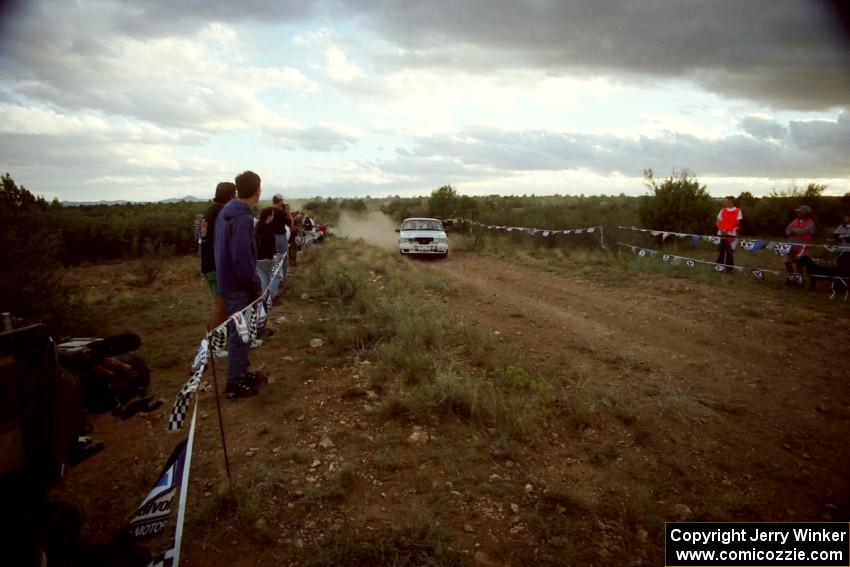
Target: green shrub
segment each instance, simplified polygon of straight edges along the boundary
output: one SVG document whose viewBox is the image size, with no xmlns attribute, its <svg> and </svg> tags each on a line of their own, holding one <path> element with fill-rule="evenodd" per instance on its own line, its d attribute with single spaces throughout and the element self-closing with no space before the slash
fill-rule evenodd
<svg viewBox="0 0 850 567">
<path fill-rule="evenodd" d="M 655 179 L 651 168 L 644 171 L 646 185 L 652 194 L 640 198 L 639 213 L 642 226 L 672 231 L 703 234 L 712 229 L 718 203 L 707 193 L 705 185 L 700 185 L 696 177 L 689 170 L 674 171 L 672 175 L 659 182 Z"/>
</svg>

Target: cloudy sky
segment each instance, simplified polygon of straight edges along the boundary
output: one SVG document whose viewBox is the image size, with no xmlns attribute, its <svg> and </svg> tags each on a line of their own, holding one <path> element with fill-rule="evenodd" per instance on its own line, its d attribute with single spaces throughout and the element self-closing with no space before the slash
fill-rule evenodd
<svg viewBox="0 0 850 567">
<path fill-rule="evenodd" d="M 32 0 L 0 4 L 0 169 L 34 192 L 63 200 L 155 200 L 189 194 L 207 198 L 216 184 L 247 168 L 260 173 L 266 191 L 282 191 L 288 196 L 420 195 L 449 182 L 465 194 L 641 193 L 644 167 L 663 175 L 684 167 L 693 170 L 715 195 L 748 190 L 760 194 L 815 180 L 829 184 L 829 194 L 850 192 L 850 44 L 844 3 L 813 0 L 601 1 L 559 0 L 270 0 L 214 1 Z"/>
</svg>

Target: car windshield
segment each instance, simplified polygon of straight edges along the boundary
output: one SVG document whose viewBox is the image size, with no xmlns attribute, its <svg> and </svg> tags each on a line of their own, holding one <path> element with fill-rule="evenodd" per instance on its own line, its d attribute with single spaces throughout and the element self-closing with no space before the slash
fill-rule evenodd
<svg viewBox="0 0 850 567">
<path fill-rule="evenodd" d="M 440 221 L 427 219 L 415 219 L 413 220 L 408 220 L 404 222 L 401 229 L 405 231 L 417 230 L 428 231 L 440 231 L 444 230 Z"/>
</svg>

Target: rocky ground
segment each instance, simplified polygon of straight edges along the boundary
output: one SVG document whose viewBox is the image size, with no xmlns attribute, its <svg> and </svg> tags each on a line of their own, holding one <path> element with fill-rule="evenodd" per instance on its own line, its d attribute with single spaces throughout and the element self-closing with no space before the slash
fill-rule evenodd
<svg viewBox="0 0 850 567">
<path fill-rule="evenodd" d="M 200 398 L 200 414 L 182 564 L 187 565 L 455 565 L 588 565 L 661 564 L 664 520 L 847 520 L 850 515 L 850 487 L 845 473 L 850 449 L 844 434 L 850 415 L 850 325 L 847 308 L 818 296 L 795 301 L 782 289 L 755 296 L 692 280 L 647 276 L 625 283 L 549 271 L 491 256 L 457 252 L 444 262 L 411 262 L 409 267 L 447 283 L 428 292 L 459 325 L 469 325 L 518 356 L 517 362 L 553 386 L 532 431 L 518 432 L 464 417 L 463 413 L 393 414 L 391 391 L 375 387 L 376 364 L 368 352 L 336 353 L 324 321 L 330 307 L 298 279 L 310 267 L 310 253 L 295 272 L 283 306 L 272 311 L 277 333 L 251 354 L 255 366 L 270 377 L 259 397 L 222 404 L 232 475 L 228 490 L 210 376 Z M 115 532 L 147 491 L 177 438 L 165 432 L 169 402 L 184 378 L 206 316 L 203 284 L 193 274 L 194 259 L 175 260 L 158 284 L 140 292 L 129 289 L 94 299 L 115 330 L 132 329 L 142 334 L 156 373 L 155 390 L 168 401 L 162 410 L 121 422 L 110 416 L 94 416 L 95 434 L 108 445 L 104 452 L 73 469 L 56 492 L 84 509 L 87 535 L 100 540 Z M 82 290 L 98 286 L 116 267 L 95 266 L 74 273 Z M 143 299 L 161 312 L 127 310 Z"/>
</svg>

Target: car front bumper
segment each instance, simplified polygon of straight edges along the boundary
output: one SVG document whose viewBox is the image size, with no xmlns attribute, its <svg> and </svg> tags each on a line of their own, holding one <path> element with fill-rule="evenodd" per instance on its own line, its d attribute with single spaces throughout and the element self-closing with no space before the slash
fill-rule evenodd
<svg viewBox="0 0 850 567">
<path fill-rule="evenodd" d="M 448 244 L 430 244 L 426 245 L 414 244 L 401 244 L 399 247 L 401 254 L 446 254 L 448 251 Z"/>
</svg>

